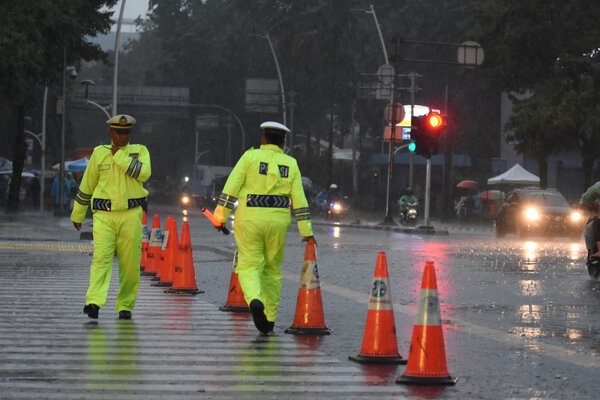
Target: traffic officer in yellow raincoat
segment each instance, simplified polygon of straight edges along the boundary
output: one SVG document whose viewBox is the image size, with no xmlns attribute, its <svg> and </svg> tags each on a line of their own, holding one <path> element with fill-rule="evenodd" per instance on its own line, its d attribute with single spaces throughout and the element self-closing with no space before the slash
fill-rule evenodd
<svg viewBox="0 0 600 400">
<path fill-rule="evenodd" d="M 214 215 L 224 225 L 235 204 L 239 200 L 235 216 L 234 232 L 238 253 L 238 261 L 236 272 L 246 300 L 252 313 L 255 325 L 260 332 L 267 334 L 272 331 L 276 320 L 282 285 L 281 265 L 283 261 L 285 241 L 291 221 L 291 212 L 295 216 L 299 232 L 304 241 L 314 240 L 308 203 L 303 189 L 300 171 L 296 159 L 284 153 L 285 137 L 292 132 L 284 125 L 276 122 L 268 121 L 259 125 L 263 130 L 262 144 L 259 149 L 251 149 L 245 152 L 234 167 L 219 197 Z"/>
<path fill-rule="evenodd" d="M 71 220 L 78 231 L 90 206 L 93 214 L 93 227 L 94 249 L 90 272 L 89 286 L 86 295 L 86 303 L 83 311 L 91 318 L 98 318 L 99 309 L 106 304 L 115 253 L 117 254 L 119 267 L 119 289 L 114 306 L 120 319 L 131 319 L 131 312 L 134 308 L 140 280 L 140 270 L 143 208 L 146 207 L 148 191 L 143 187 L 143 182 L 147 181 L 151 174 L 151 164 L 148 149 L 142 144 L 129 144 L 132 127 L 137 121 L 129 115 L 120 114 L 108 120 L 111 145 L 100 145 L 94 149 L 76 194 Z"/>
</svg>

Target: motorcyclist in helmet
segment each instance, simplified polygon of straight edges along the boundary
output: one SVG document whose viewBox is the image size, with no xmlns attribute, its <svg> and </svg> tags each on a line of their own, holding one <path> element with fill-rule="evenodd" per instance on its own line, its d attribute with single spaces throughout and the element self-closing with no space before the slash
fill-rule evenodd
<svg viewBox="0 0 600 400">
<path fill-rule="evenodd" d="M 334 183 L 329 186 L 329 189 L 325 197 L 327 203 L 334 201 L 343 199 L 338 189 L 338 185 Z"/>
<path fill-rule="evenodd" d="M 401 196 L 399 200 L 400 216 L 402 219 L 406 214 L 406 212 L 408 208 L 408 204 L 418 204 L 418 199 L 413 193 L 412 189 L 410 188 L 406 188 L 405 193 L 403 196 Z"/>
</svg>

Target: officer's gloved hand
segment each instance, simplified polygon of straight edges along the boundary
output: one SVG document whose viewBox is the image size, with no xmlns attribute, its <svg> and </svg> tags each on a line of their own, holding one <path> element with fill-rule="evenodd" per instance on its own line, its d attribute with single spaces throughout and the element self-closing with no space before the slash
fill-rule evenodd
<svg viewBox="0 0 600 400">
<path fill-rule="evenodd" d="M 302 242 L 309 242 L 314 243 L 315 247 L 317 244 L 317 243 L 314 237 L 315 236 L 306 236 L 308 237 L 303 237 Z"/>
<path fill-rule="evenodd" d="M 229 229 L 227 229 L 224 223 L 220 223 L 222 224 L 215 226 L 216 229 L 221 232 L 225 235 L 228 235 L 230 233 Z"/>
</svg>

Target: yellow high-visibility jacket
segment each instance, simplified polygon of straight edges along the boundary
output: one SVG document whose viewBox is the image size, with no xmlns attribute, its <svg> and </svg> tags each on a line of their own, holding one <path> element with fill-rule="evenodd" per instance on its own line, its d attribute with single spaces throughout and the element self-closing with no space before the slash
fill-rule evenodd
<svg viewBox="0 0 600 400">
<path fill-rule="evenodd" d="M 279 146 L 271 144 L 262 144 L 260 148 L 247 150 L 238 161 L 229 176 L 217 203 L 214 215 L 220 222 L 225 223 L 236 202 L 239 198 L 239 203 L 236 212 L 236 220 L 245 218 L 252 219 L 256 218 L 264 220 L 285 219 L 291 220 L 290 208 L 292 209 L 297 222 L 299 232 L 302 237 L 313 236 L 309 207 L 302 184 L 301 174 L 295 158 L 285 154 Z"/>
<path fill-rule="evenodd" d="M 92 213 L 99 210 L 108 211 L 121 211 L 140 206 L 145 202 L 148 192 L 143 186 L 143 182 L 147 181 L 151 174 L 151 165 L 149 152 L 145 145 L 138 144 L 129 144 L 122 147 L 112 156 L 110 145 L 101 145 L 96 147 L 92 154 L 79 186 L 71 216 L 72 221 L 80 223 L 84 220 L 88 207 L 92 206 Z"/>
</svg>

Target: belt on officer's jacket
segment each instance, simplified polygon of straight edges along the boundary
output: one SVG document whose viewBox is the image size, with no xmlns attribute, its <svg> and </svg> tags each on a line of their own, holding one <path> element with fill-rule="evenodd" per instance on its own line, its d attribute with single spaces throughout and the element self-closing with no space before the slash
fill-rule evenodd
<svg viewBox="0 0 600 400">
<path fill-rule="evenodd" d="M 111 211 L 111 199 L 106 199 L 94 198 L 92 204 L 92 209 L 94 210 L 107 211 Z M 135 208 L 141 206 L 143 207 L 146 204 L 147 198 L 145 197 L 140 198 L 128 199 L 128 209 Z"/>
<path fill-rule="evenodd" d="M 259 207 L 282 208 L 288 208 L 290 205 L 290 199 L 286 196 L 270 195 L 266 195 L 249 194 L 247 197 L 247 207 Z"/>
</svg>

